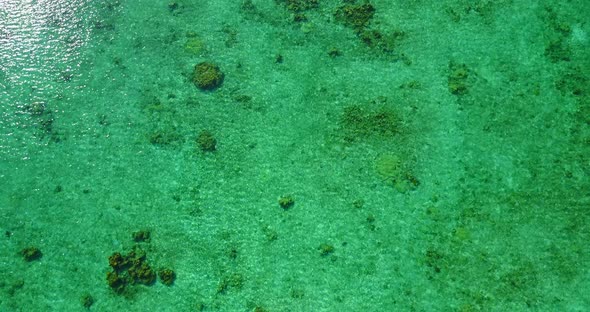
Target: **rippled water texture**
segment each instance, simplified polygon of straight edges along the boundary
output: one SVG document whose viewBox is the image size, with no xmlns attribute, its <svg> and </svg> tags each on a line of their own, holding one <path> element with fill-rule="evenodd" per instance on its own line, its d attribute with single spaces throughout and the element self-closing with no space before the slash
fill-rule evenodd
<svg viewBox="0 0 590 312">
<path fill-rule="evenodd" d="M 4 0 L 0 2 L 0 109 L 0 152 L 3 157 L 17 156 L 26 159 L 26 148 L 42 143 L 39 121 L 35 116 L 42 114 L 47 107 L 47 103 L 56 97 L 56 92 L 60 87 L 63 91 L 72 87 L 64 83 L 78 76 L 83 62 L 82 54 L 91 37 L 92 24 L 97 11 L 91 1 L 81 0 L 47 0 L 43 1 Z"/>
</svg>

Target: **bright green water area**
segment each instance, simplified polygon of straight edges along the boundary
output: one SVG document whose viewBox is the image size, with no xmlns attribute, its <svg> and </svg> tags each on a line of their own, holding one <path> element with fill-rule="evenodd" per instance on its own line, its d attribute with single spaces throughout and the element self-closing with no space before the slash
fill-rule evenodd
<svg viewBox="0 0 590 312">
<path fill-rule="evenodd" d="M 590 306 L 590 44 L 589 1 L 469 0 L 422 1 L 388 0 L 163 1 L 133 0 L 1 0 L 0 15 L 0 311 L 517 311 L 587 311 Z"/>
</svg>

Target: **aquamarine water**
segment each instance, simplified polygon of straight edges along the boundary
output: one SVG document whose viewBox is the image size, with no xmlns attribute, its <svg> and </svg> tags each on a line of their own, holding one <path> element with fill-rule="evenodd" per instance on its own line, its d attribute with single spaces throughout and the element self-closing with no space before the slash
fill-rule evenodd
<svg viewBox="0 0 590 312">
<path fill-rule="evenodd" d="M 472 0 L 416 1 L 380 0 L 170 1 L 126 0 L 0 0 L 0 311 L 504 311 L 588 311 L 590 307 L 590 54 L 589 1 Z M 224 82 L 209 90 L 198 89 L 195 82 L 194 66 L 205 61 L 218 67 Z M 159 271 L 172 269 L 177 277 L 169 287 Z M 203 132 L 213 136 L 214 150 L 203 148 Z M 114 264 L 118 252 L 126 263 Z"/>
</svg>

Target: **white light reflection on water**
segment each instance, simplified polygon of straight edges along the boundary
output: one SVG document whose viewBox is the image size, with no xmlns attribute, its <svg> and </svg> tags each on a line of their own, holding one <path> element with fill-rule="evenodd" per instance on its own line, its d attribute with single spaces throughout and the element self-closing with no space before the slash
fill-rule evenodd
<svg viewBox="0 0 590 312">
<path fill-rule="evenodd" d="M 90 0 L 0 0 L 0 155 L 6 156 L 21 146 L 39 143 L 38 125 L 42 108 L 52 107 L 52 101 L 70 87 L 66 82 L 79 75 L 79 69 L 83 61 L 82 54 L 91 37 L 92 21 L 96 19 L 97 10 Z"/>
</svg>

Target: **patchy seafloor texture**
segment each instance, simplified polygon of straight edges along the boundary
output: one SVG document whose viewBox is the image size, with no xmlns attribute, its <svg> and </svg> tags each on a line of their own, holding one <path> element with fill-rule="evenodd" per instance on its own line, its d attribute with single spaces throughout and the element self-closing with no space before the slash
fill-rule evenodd
<svg viewBox="0 0 590 312">
<path fill-rule="evenodd" d="M 586 1 L 475 0 L 415 1 L 389 0 L 291 0 L 191 1 L 105 0 L 35 1 L 3 0 L 0 7 L 0 311 L 151 311 L 336 311 L 586 311 L 590 304 L 590 192 L 590 4 Z"/>
</svg>

